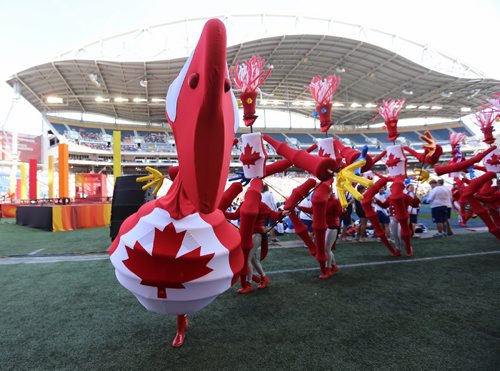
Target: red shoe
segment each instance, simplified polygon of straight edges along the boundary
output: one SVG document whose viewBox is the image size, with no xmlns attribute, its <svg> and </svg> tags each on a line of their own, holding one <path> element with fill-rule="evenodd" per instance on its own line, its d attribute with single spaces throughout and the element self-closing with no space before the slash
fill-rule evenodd
<svg viewBox="0 0 500 371">
<path fill-rule="evenodd" d="M 337 272 L 338 274 L 339 269 L 337 265 L 338 264 L 334 264 L 330 269 L 330 273 L 329 271 L 330 276 L 332 276 L 336 274 Z"/>
<path fill-rule="evenodd" d="M 413 255 L 413 248 L 410 246 L 411 247 L 407 248 L 407 255 L 408 257 L 412 257 Z"/>
<path fill-rule="evenodd" d="M 402 255 L 401 250 L 397 249 L 399 250 L 395 250 L 393 254 L 392 252 L 392 256 L 397 257 L 403 256 Z"/>
<path fill-rule="evenodd" d="M 253 288 L 251 284 L 249 283 L 246 284 L 248 285 L 237 290 L 238 294 L 245 294 L 249 293 L 253 291 Z"/>
<path fill-rule="evenodd" d="M 188 318 L 186 314 L 184 315 L 178 315 L 177 318 L 177 332 L 172 342 L 172 347 L 177 348 L 181 347 L 184 343 L 185 339 L 185 330 L 187 329 L 188 325 Z"/>
<path fill-rule="evenodd" d="M 257 282 L 255 283 L 259 283 L 261 282 L 261 278 L 260 277 L 256 275 L 252 275 L 252 281 Z"/>
<path fill-rule="evenodd" d="M 331 268 L 326 267 L 328 268 L 325 269 L 325 273 L 320 274 L 319 278 L 322 279 L 327 279 L 331 277 L 332 276 L 331 272 Z"/>
<path fill-rule="evenodd" d="M 270 279 L 266 276 L 264 276 L 263 278 L 262 276 L 261 282 L 258 287 L 258 289 L 263 289 L 270 283 Z"/>
</svg>

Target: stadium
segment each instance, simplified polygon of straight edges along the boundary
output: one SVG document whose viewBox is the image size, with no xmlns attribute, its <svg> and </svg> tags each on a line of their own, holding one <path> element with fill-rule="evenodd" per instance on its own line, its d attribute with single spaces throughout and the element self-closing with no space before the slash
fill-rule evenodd
<svg viewBox="0 0 500 371">
<path fill-rule="evenodd" d="M 206 309 L 194 315 L 185 346 L 177 351 L 168 349 L 165 336 L 175 329 L 174 317 L 153 316 L 139 306 L 134 297 L 117 285 L 106 251 L 115 236 L 123 220 L 153 196 L 134 181 L 151 166 L 164 175 L 180 164 L 178 144 L 165 114 L 167 90 L 182 69 L 196 45 L 208 18 L 194 18 L 147 26 L 91 42 L 56 56 L 53 60 L 16 72 L 5 82 L 42 114 L 42 136 L 0 132 L 0 203 L 1 207 L 0 280 L 4 286 L 5 332 L 0 359 L 9 368 L 164 368 L 166 364 L 175 368 L 240 369 L 329 368 L 416 368 L 493 369 L 500 367 L 500 323 L 498 318 L 500 263 L 498 241 L 479 217 L 474 216 L 465 227 L 458 226 L 456 210 L 451 217 L 454 235 L 436 240 L 430 205 L 422 205 L 419 217 L 424 231 L 414 242 L 415 257 L 391 258 L 375 235 L 363 244 L 343 234 L 335 253 L 341 271 L 329 280 L 318 280 L 319 269 L 295 233 L 285 234 L 271 248 L 264 264 L 273 284 L 266 290 L 256 290 L 245 297 L 230 289 Z M 474 117 L 500 90 L 500 81 L 487 77 L 476 69 L 425 45 L 376 29 L 319 17 L 260 14 L 217 17 L 227 29 L 227 66 L 234 66 L 258 54 L 273 71 L 261 86 L 256 104 L 256 122 L 251 128 L 240 123 L 231 152 L 227 187 L 242 170 L 243 136 L 257 131 L 300 152 L 328 137 L 359 153 L 365 146 L 373 158 L 397 143 L 424 152 L 422 137 L 427 131 L 444 151 L 435 166 L 445 165 L 454 159 L 450 136 L 462 134 L 461 154 L 468 159 L 488 150 Z M 332 127 L 324 134 L 308 87 L 313 77 L 334 74 L 342 79 L 332 102 Z M 281 204 L 311 175 L 292 162 L 285 170 L 263 179 Z M 381 101 L 388 98 L 402 100 L 397 141 L 389 141 L 384 119 L 376 110 Z M 407 169 L 416 174 L 409 182 L 416 186 L 416 195 L 423 199 L 431 188 L 417 177 L 425 169 L 435 178 L 433 167 L 409 155 Z M 271 144 L 265 143 L 268 165 L 281 161 L 284 155 Z M 157 197 L 167 194 L 173 180 L 166 176 Z M 371 168 L 375 174 L 385 174 L 386 168 L 382 160 Z M 29 341 L 32 349 L 23 353 L 16 346 Z M 129 180 L 128 188 L 119 189 L 119 177 Z M 63 309 L 70 306 L 78 312 L 77 320 Z M 239 118 L 245 115 L 242 100 L 238 100 Z M 444 182 L 451 186 L 454 177 L 443 175 Z M 139 199 L 133 206 L 128 198 Z M 318 158 L 318 148 L 310 153 Z"/>
</svg>

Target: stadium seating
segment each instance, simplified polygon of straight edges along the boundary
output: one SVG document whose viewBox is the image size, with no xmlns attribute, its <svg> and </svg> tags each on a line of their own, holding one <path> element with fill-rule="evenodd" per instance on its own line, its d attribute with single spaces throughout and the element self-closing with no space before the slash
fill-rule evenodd
<svg viewBox="0 0 500 371">
<path fill-rule="evenodd" d="M 435 139 L 438 142 L 449 142 L 449 137 L 450 131 L 447 129 L 435 129 L 433 130 L 429 130 L 431 134 Z"/>
<path fill-rule="evenodd" d="M 60 135 L 64 135 L 64 133 L 68 130 L 66 126 L 66 125 L 63 124 L 51 123 L 54 128 Z"/>
<path fill-rule="evenodd" d="M 453 127 L 452 130 L 453 131 L 457 133 L 462 133 L 466 135 L 468 137 L 474 136 L 474 134 L 464 126 L 460 127 Z"/>
</svg>

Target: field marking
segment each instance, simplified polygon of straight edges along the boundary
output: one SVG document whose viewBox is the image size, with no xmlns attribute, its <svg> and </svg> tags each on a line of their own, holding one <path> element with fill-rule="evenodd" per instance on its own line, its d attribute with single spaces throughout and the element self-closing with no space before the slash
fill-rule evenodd
<svg viewBox="0 0 500 371">
<path fill-rule="evenodd" d="M 41 248 L 41 249 L 36 250 L 28 254 L 29 255 L 31 256 L 37 254 L 37 253 L 42 251 L 46 249 L 45 248 Z"/>
<path fill-rule="evenodd" d="M 0 265 L 31 264 L 37 264 L 63 262 L 70 262 L 93 261 L 109 259 L 109 254 L 96 254 L 94 255 L 83 255 L 69 256 L 65 255 L 38 257 L 22 257 L 0 258 Z M 339 268 L 351 268 L 368 266 L 372 266 L 392 264 L 413 263 L 418 262 L 469 257 L 500 254 L 500 250 L 494 251 L 448 255 L 418 258 L 413 258 L 402 260 L 389 260 L 374 262 L 357 263 L 347 264 L 339 264 Z M 318 267 L 311 267 L 309 268 L 304 268 L 277 270 L 267 272 L 267 274 L 277 274 L 299 272 L 318 270 Z"/>
<path fill-rule="evenodd" d="M 500 251 L 491 251 L 487 252 L 469 253 L 453 255 L 447 255 L 430 257 L 418 258 L 413 258 L 402 260 L 394 260 L 374 262 L 359 263 L 347 264 L 338 264 L 339 268 L 349 268 L 380 265 L 393 264 L 412 263 L 424 261 L 428 261 L 448 259 L 469 257 L 500 254 Z M 265 274 L 277 274 L 298 272 L 318 270 L 319 267 L 310 268 L 306 268 L 290 269 L 270 271 Z"/>
<path fill-rule="evenodd" d="M 0 259 L 0 265 L 30 264 L 56 263 L 59 262 L 71 262 L 92 261 L 109 259 L 109 255 L 105 254 L 98 254 L 100 255 L 84 256 L 59 256 L 37 257 L 24 257 L 4 258 Z"/>
</svg>

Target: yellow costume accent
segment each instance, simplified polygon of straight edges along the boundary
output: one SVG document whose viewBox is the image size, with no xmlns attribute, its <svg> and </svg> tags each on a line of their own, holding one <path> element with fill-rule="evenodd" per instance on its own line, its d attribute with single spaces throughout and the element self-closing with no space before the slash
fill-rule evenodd
<svg viewBox="0 0 500 371">
<path fill-rule="evenodd" d="M 136 178 L 136 182 L 150 182 L 141 187 L 144 191 L 145 190 L 151 187 L 155 186 L 155 187 L 152 193 L 156 195 L 163 183 L 165 176 L 159 171 L 155 169 L 148 166 L 147 165 L 146 170 L 151 173 L 149 175 Z"/>
<path fill-rule="evenodd" d="M 338 198 L 343 208 L 345 208 L 349 205 L 345 196 L 345 192 L 352 194 L 355 199 L 360 200 L 363 198 L 363 195 L 356 190 L 352 185 L 353 181 L 367 187 L 373 185 L 373 181 L 357 175 L 353 173 L 357 168 L 361 168 L 366 164 L 366 160 L 360 160 L 347 166 L 338 173 L 336 175 L 336 186 Z"/>
</svg>

